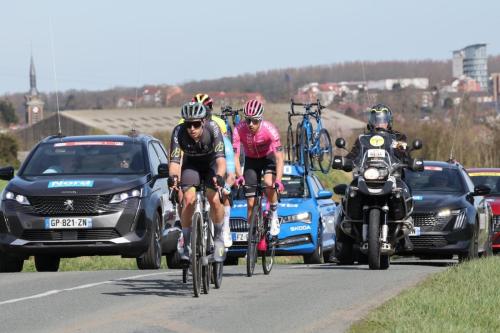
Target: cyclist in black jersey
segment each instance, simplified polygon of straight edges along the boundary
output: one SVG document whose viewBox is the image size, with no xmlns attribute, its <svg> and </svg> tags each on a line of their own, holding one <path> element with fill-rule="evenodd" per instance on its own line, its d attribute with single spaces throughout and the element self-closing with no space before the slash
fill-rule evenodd
<svg viewBox="0 0 500 333">
<path fill-rule="evenodd" d="M 223 262 L 225 253 L 222 235 L 222 230 L 224 215 L 224 208 L 220 201 L 216 190 L 224 186 L 226 169 L 225 148 L 222 134 L 216 123 L 206 118 L 206 108 L 202 103 L 191 102 L 183 105 L 182 110 L 182 116 L 185 121 L 174 128 L 171 140 L 169 174 L 169 186 L 173 188 L 179 185 L 183 191 L 181 221 L 184 245 L 180 252 L 182 261 L 189 261 L 190 249 L 191 219 L 193 214 L 196 195 L 194 186 L 198 185 L 203 181 L 207 189 L 207 198 L 210 204 L 210 218 L 214 222 L 215 240 L 215 251 L 214 260 Z"/>
</svg>

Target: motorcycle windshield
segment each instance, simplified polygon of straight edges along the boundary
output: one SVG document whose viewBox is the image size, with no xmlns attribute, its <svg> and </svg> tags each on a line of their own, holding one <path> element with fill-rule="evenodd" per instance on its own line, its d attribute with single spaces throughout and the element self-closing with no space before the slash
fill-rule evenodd
<svg viewBox="0 0 500 333">
<path fill-rule="evenodd" d="M 362 135 L 359 138 L 361 147 L 360 152 L 354 162 L 356 165 L 364 168 L 371 167 L 389 167 L 394 164 L 400 162 L 394 153 L 395 146 L 397 143 L 395 135 L 387 132 L 379 132 L 375 133 L 371 133 Z"/>
</svg>

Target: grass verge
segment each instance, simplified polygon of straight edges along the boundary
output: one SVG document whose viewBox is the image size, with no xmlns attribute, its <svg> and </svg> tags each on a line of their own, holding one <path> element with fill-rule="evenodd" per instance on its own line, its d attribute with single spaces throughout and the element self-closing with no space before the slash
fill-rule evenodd
<svg viewBox="0 0 500 333">
<path fill-rule="evenodd" d="M 498 295 L 498 287 L 500 283 L 500 257 L 496 256 L 473 261 L 451 267 L 445 271 L 434 275 L 415 287 L 400 294 L 369 314 L 365 319 L 353 325 L 350 329 L 349 333 L 372 332 L 500 332 L 500 299 Z"/>
</svg>

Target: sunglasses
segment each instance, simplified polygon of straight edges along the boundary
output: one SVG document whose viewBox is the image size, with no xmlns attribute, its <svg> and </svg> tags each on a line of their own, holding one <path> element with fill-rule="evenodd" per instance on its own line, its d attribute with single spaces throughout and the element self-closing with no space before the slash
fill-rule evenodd
<svg viewBox="0 0 500 333">
<path fill-rule="evenodd" d="M 186 128 L 189 129 L 193 127 L 196 129 L 200 128 L 202 126 L 202 122 L 200 121 L 196 121 L 194 122 L 186 122 L 184 123 Z"/>
<path fill-rule="evenodd" d="M 249 126 L 252 122 L 252 124 L 257 125 L 262 121 L 260 119 L 246 118 L 246 122 Z"/>
</svg>

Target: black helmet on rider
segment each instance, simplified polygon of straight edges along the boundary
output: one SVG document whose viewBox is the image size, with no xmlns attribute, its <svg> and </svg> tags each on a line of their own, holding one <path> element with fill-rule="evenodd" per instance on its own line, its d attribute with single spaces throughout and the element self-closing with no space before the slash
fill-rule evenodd
<svg viewBox="0 0 500 333">
<path fill-rule="evenodd" d="M 378 129 L 386 129 L 390 130 L 392 127 L 392 113 L 389 107 L 383 104 L 377 104 L 370 108 L 369 113 L 369 117 L 367 126 L 369 130 Z"/>
</svg>

